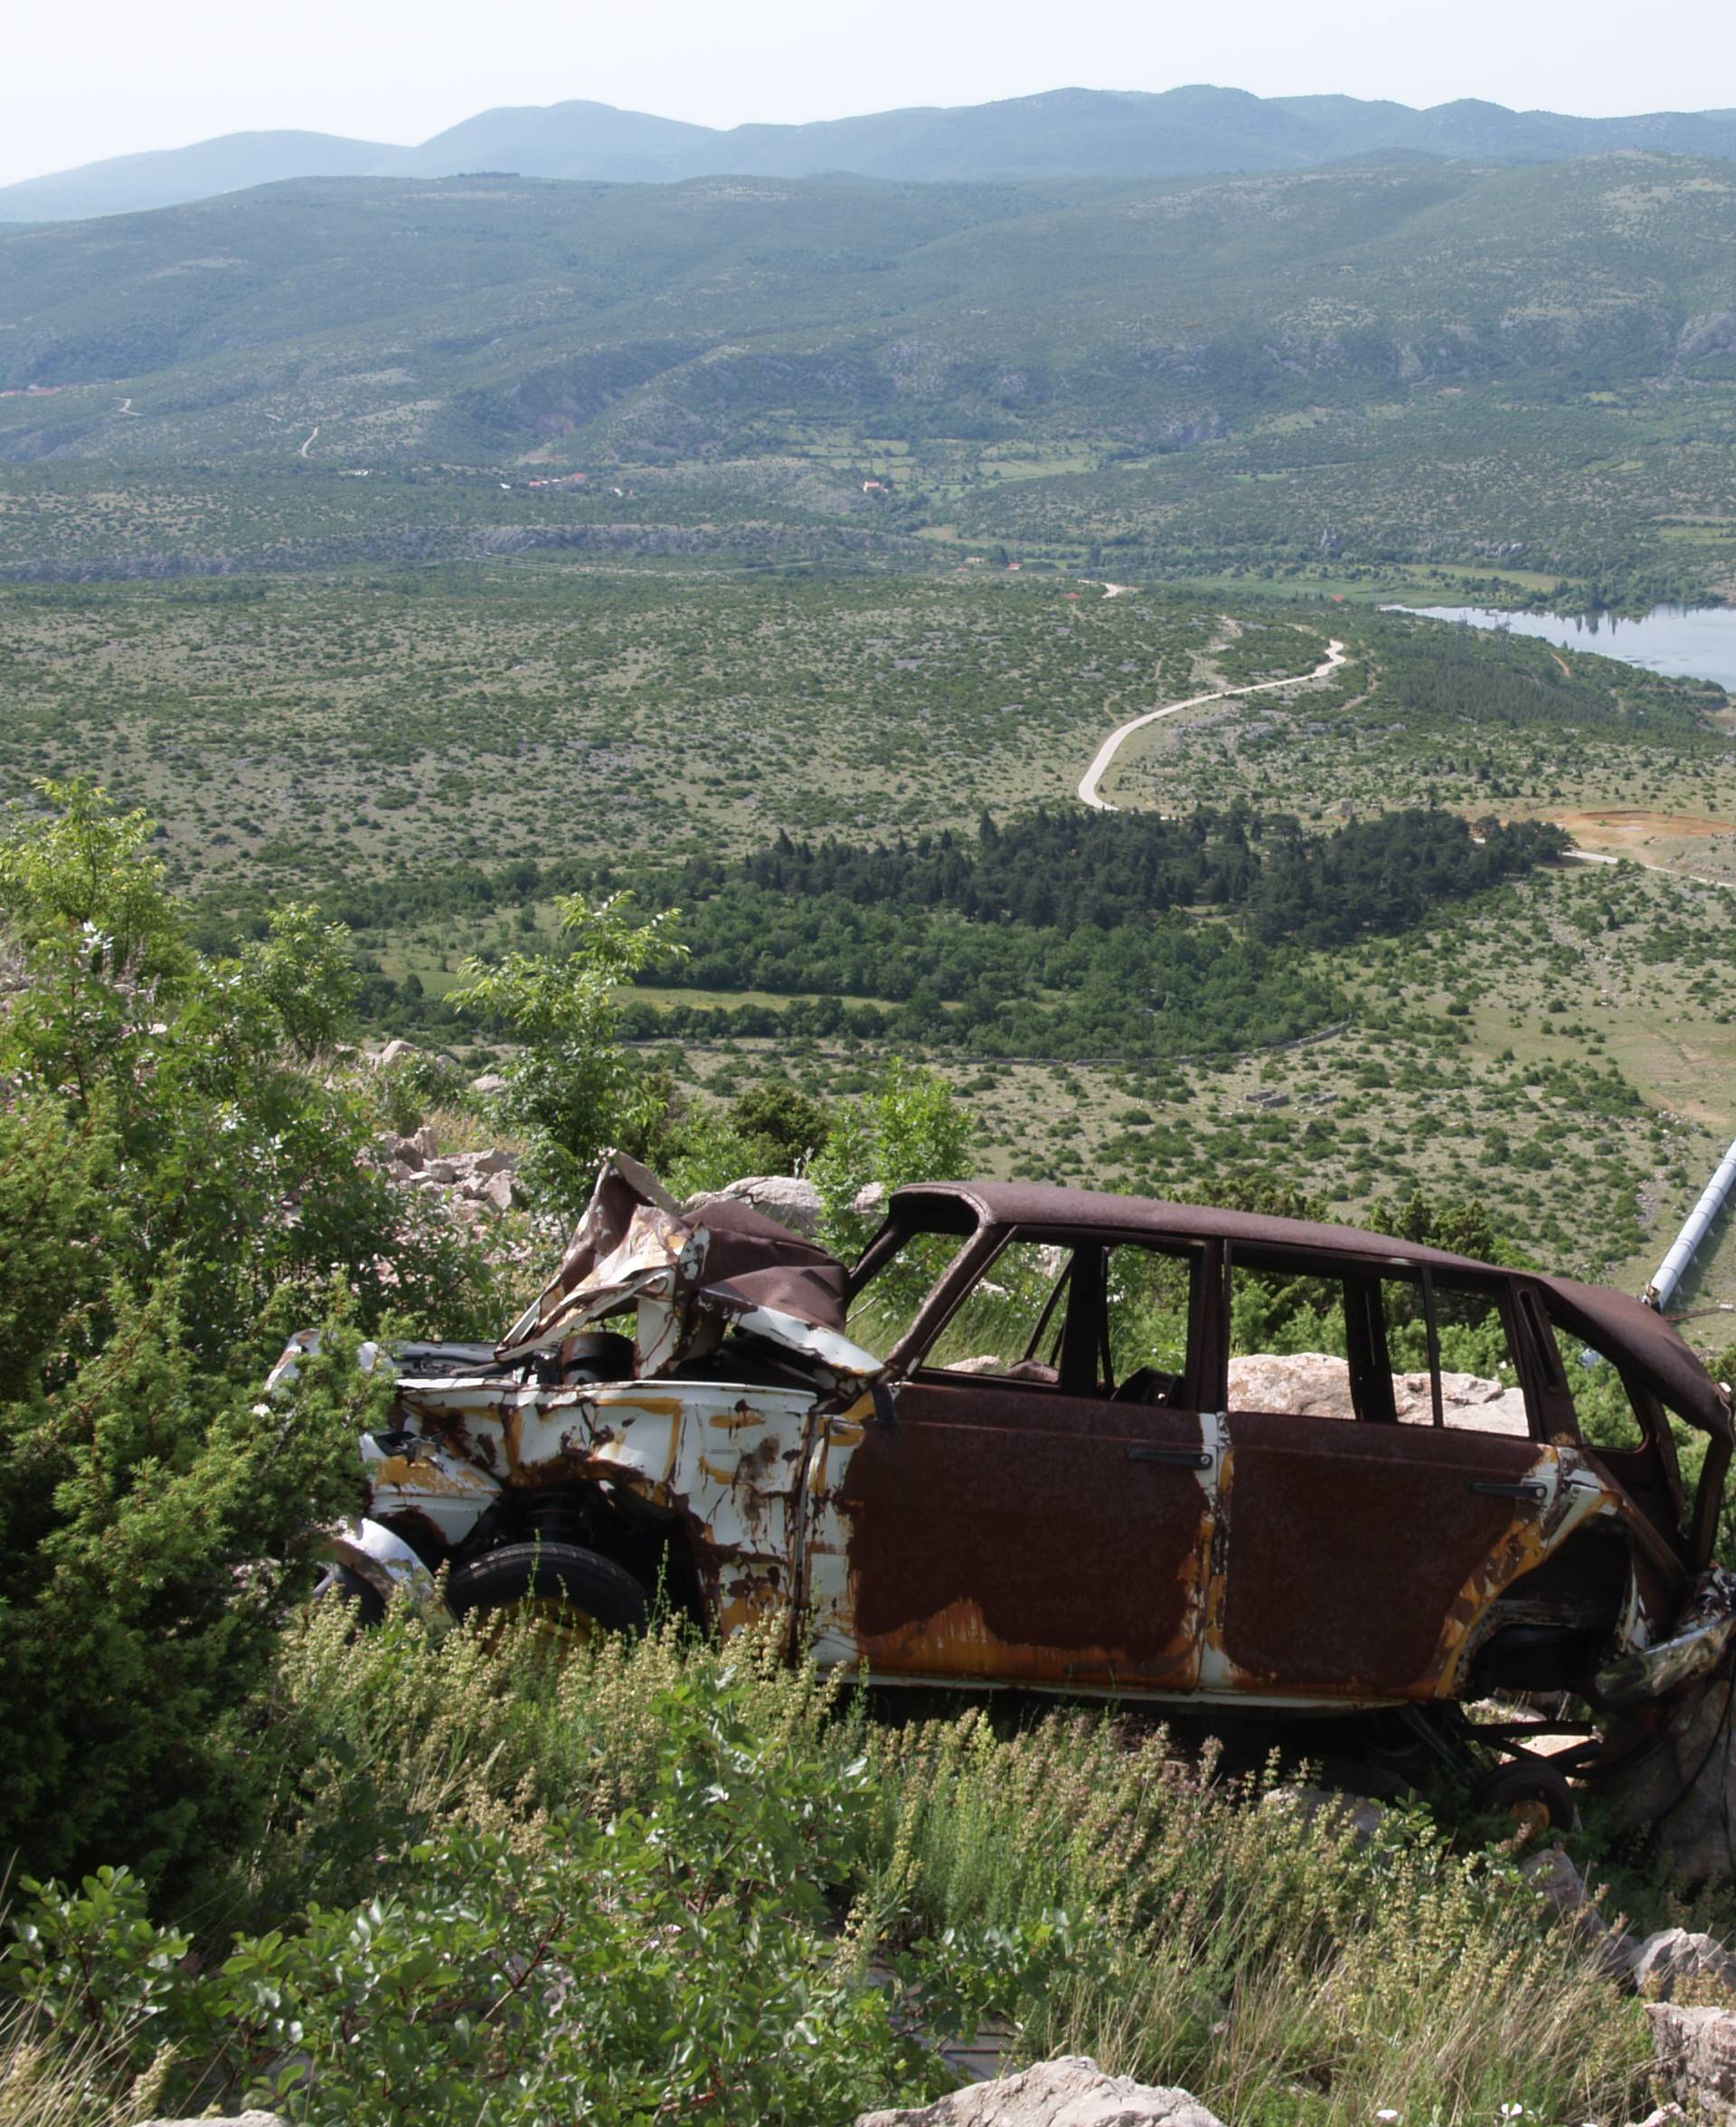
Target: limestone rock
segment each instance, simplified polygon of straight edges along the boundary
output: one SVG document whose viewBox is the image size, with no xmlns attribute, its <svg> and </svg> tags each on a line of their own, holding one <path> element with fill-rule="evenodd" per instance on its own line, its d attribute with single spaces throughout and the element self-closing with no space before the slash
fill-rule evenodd
<svg viewBox="0 0 1736 2127">
<path fill-rule="evenodd" d="M 391 1068 L 413 1057 L 420 1053 L 416 1045 L 401 1038 L 393 1038 L 375 1059 L 376 1067 Z"/>
<path fill-rule="evenodd" d="M 143 2122 L 141 2127 L 289 2127 L 289 2123 L 281 2114 L 250 2109 L 242 2113 L 218 2118 L 205 2117 L 198 2119 L 175 2120 L 159 2119 Z"/>
<path fill-rule="evenodd" d="M 1692 2115 L 1727 2123 L 1736 2122 L 1736 2011 L 1709 2007 L 1684 2008 L 1669 2001 L 1646 2006 L 1659 2066 L 1675 2096 Z"/>
<path fill-rule="evenodd" d="M 485 1098 L 496 1096 L 507 1090 L 508 1082 L 505 1077 L 496 1073 L 486 1073 L 471 1081 L 470 1092 Z"/>
<path fill-rule="evenodd" d="M 722 1200 L 745 1201 L 756 1210 L 807 1238 L 812 1238 L 817 1232 L 825 1206 L 816 1185 L 801 1178 L 784 1176 L 745 1177 L 731 1182 L 720 1191 L 703 1193 L 689 1199 L 684 1209 L 702 1215 L 706 1205 Z"/>
<path fill-rule="evenodd" d="M 1307 1821 L 1323 1812 L 1346 1820 L 1351 1828 L 1354 1846 L 1360 1850 L 1373 1842 L 1387 1812 L 1376 1801 L 1342 1792 L 1310 1787 L 1278 1787 L 1266 1793 L 1261 1806 L 1273 1810 L 1295 1812 Z"/>
<path fill-rule="evenodd" d="M 1684 1981 L 1708 1978 L 1736 1995 L 1736 1957 L 1707 1933 L 1688 1932 L 1678 1927 L 1656 1933 L 1638 1944 L 1630 1970 L 1636 1990 L 1668 2002 Z"/>
<path fill-rule="evenodd" d="M 878 1182 L 870 1182 L 863 1186 L 853 1198 L 852 1210 L 859 1215 L 882 1215 L 886 1208 L 887 1192 L 883 1185 Z"/>
<path fill-rule="evenodd" d="M 1592 1910 L 1590 1896 L 1580 1872 L 1562 1848 L 1554 1846 L 1533 1856 L 1520 1864 L 1520 1874 L 1561 1914 L 1568 1914 Z"/>
<path fill-rule="evenodd" d="M 1232 1357 L 1228 1364 L 1231 1408 L 1349 1420 L 1354 1416 L 1347 1361 L 1329 1354 L 1303 1353 L 1285 1355 L 1258 1354 Z M 1528 1437 L 1529 1424 L 1522 1388 L 1464 1373 L 1442 1372 L 1443 1416 L 1447 1426 Z M 1432 1423 L 1430 1384 L 1427 1372 L 1393 1376 L 1395 1406 L 1401 1422 L 1425 1424 Z"/>
<path fill-rule="evenodd" d="M 1127 2077 L 1110 2076 L 1088 2056 L 1064 2056 L 1010 2076 L 968 2085 L 926 2107 L 860 2114 L 855 2127 L 1222 2127 L 1216 2117 L 1184 2090 L 1141 2084 Z"/>
<path fill-rule="evenodd" d="M 503 1213 L 512 1209 L 514 1200 L 514 1187 L 511 1172 L 501 1170 L 489 1175 L 482 1181 L 478 1192 L 479 1199 L 492 1205 L 495 1210 Z"/>
</svg>

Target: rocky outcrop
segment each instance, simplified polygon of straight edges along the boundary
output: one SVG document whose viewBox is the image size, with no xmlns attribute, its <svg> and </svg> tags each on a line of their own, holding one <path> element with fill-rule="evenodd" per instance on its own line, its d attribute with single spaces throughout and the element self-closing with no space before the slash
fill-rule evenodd
<svg viewBox="0 0 1736 2127">
<path fill-rule="evenodd" d="M 1659 2068 L 1672 2093 L 1693 2118 L 1726 2123 L 1736 2122 L 1736 2011 L 1710 2007 L 1684 2007 L 1672 2002 L 1657 2002 L 1647 2007 Z"/>
<path fill-rule="evenodd" d="M 1064 2056 L 1010 2076 L 969 2085 L 925 2107 L 861 2114 L 854 2127 L 1222 2127 L 1214 2115 L 1184 2090 L 1142 2084 L 1127 2077 L 1110 2076 L 1088 2056 Z"/>
<path fill-rule="evenodd" d="M 1281 1355 L 1260 1354 L 1234 1357 L 1228 1362 L 1231 1408 L 1288 1414 L 1352 1419 L 1354 1415 L 1347 1361 L 1318 1352 Z M 1465 1373 L 1442 1372 L 1443 1418 L 1447 1426 L 1529 1437 L 1529 1423 L 1521 1387 Z M 1432 1422 L 1430 1383 L 1427 1372 L 1393 1375 L 1394 1402 L 1401 1423 L 1429 1424 Z"/>
<path fill-rule="evenodd" d="M 697 1214 L 712 1204 L 723 1201 L 743 1201 L 765 1215 L 808 1239 L 816 1235 L 825 1209 L 816 1186 L 806 1179 L 785 1176 L 758 1176 L 739 1178 L 717 1191 L 702 1192 L 685 1200 L 683 1211 Z"/>
<path fill-rule="evenodd" d="M 379 1141 L 380 1158 L 394 1185 L 435 1197 L 463 1224 L 474 1224 L 479 1219 L 512 1209 L 518 1199 L 514 1180 L 518 1155 L 498 1149 L 441 1155 L 433 1130 L 426 1123 L 407 1137 L 386 1132 Z"/>
<path fill-rule="evenodd" d="M 1725 1879 L 1732 1869 L 1732 1808 L 1736 1803 L 1736 1737 L 1731 1729 L 1731 1683 L 1726 1676 L 1717 1674 L 1682 1688 L 1661 1738 L 1651 1736 L 1634 1723 L 1618 1720 L 1606 1730 L 1606 1746 L 1612 1759 L 1634 1754 L 1631 1768 L 1607 1783 L 1604 1793 L 1613 1828 L 1651 1834 L 1677 1873 L 1691 1886 Z"/>
</svg>

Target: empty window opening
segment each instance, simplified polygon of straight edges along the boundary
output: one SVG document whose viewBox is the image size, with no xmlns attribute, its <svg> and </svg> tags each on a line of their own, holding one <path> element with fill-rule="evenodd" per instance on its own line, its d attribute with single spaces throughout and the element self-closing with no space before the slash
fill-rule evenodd
<svg viewBox="0 0 1736 2127">
<path fill-rule="evenodd" d="M 1496 1288 L 1422 1271 L 1348 1264 L 1331 1274 L 1296 1267 L 1280 1255 L 1237 1252 L 1231 1271 L 1229 1409 L 1389 1424 L 1448 1427 L 1526 1437 L 1530 1421 L 1502 1295 Z"/>
</svg>

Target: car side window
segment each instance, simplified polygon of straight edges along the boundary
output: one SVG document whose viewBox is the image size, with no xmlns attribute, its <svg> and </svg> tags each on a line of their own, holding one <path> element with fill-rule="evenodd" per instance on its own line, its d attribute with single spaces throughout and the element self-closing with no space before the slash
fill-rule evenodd
<svg viewBox="0 0 1736 2127">
<path fill-rule="evenodd" d="M 1107 1373 L 1099 1361 L 1099 1392 L 1123 1402 L 1175 1407 L 1186 1402 L 1192 1328 L 1197 1317 L 1204 1253 L 1197 1249 L 1118 1243 L 1108 1249 L 1103 1286 L 1106 1332 L 1102 1346 Z"/>
<path fill-rule="evenodd" d="M 1067 1291 L 1073 1268 L 1073 1251 L 1052 1243 L 1015 1238 L 999 1251 L 960 1301 L 923 1358 L 925 1369 L 1005 1377 L 1052 1385 L 1060 1378 L 1061 1350 L 1067 1316 Z"/>
<path fill-rule="evenodd" d="M 1486 1281 L 1348 1263 L 1310 1265 L 1298 1256 L 1269 1254 L 1231 1263 L 1229 1409 L 1400 1425 L 1442 1426 L 1525 1438 L 1532 1429 L 1500 1290 Z"/>
<path fill-rule="evenodd" d="M 1595 1449 L 1625 1452 L 1645 1449 L 1650 1438 L 1637 1401 L 1642 1393 L 1628 1382 L 1616 1358 L 1582 1338 L 1564 1332 L 1558 1347 L 1579 1429 L 1585 1442 Z"/>
<path fill-rule="evenodd" d="M 964 1239 L 956 1233 L 920 1231 L 906 1234 L 894 1251 L 877 1266 L 850 1302 L 846 1321 L 847 1333 L 855 1342 L 884 1357 L 891 1352 L 910 1328 L 927 1297 L 960 1253 Z"/>
</svg>

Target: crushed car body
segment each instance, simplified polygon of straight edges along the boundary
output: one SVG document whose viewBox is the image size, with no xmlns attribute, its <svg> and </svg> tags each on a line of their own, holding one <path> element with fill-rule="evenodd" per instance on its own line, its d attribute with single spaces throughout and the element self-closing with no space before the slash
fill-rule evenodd
<svg viewBox="0 0 1736 2127">
<path fill-rule="evenodd" d="M 854 1267 L 734 1200 L 685 1212 L 639 1164 L 609 1157 L 557 1275 L 497 1346 L 401 1346 L 390 1427 L 363 1438 L 369 1517 L 340 1547 L 347 1568 L 378 1594 L 506 1555 L 543 1564 L 494 1574 L 491 1600 L 548 1591 L 547 1563 L 583 1555 L 725 1632 L 775 1613 L 795 1653 L 892 1684 L 985 1686 L 1316 1711 L 1454 1706 L 1495 1693 L 1563 1692 L 1632 1723 L 1723 1665 L 1736 1631 L 1736 1583 L 1712 1558 L 1732 1434 L 1730 1396 L 1660 1315 L 1622 1294 L 1337 1226 L 1031 1185 L 921 1184 L 893 1194 L 883 1227 Z M 1690 1491 L 1677 1456 L 1677 1434 L 1704 1442 L 1698 1484 Z M 1581 1410 L 1595 1382 L 1608 1419 L 1595 1445 Z"/>
</svg>

